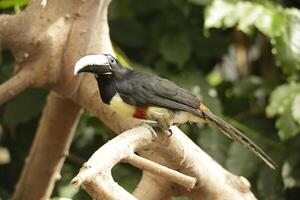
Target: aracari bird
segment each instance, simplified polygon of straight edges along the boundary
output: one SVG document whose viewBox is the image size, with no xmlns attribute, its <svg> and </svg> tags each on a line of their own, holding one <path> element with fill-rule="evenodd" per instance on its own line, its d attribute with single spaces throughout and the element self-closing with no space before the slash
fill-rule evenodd
<svg viewBox="0 0 300 200">
<path fill-rule="evenodd" d="M 211 112 L 197 97 L 187 90 L 180 87 L 174 83 L 168 80 L 152 74 L 147 74 L 124 67 L 112 56 L 108 54 L 102 54 L 100 55 L 88 55 L 81 58 L 75 65 L 74 74 L 85 72 L 93 73 L 97 81 L 101 98 L 104 103 L 108 105 L 111 109 L 124 116 L 153 121 L 157 123 L 162 130 L 168 130 L 171 125 L 176 124 L 181 124 L 187 122 L 206 122 L 215 125 L 218 129 L 229 137 L 235 140 L 243 145 L 252 152 L 258 156 L 269 166 L 274 169 L 276 165 L 268 155 L 240 131 Z"/>
</svg>

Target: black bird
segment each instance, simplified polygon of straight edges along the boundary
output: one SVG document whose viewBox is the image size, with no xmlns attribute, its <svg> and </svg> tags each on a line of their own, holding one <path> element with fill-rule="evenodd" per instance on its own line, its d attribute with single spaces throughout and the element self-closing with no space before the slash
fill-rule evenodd
<svg viewBox="0 0 300 200">
<path fill-rule="evenodd" d="M 100 55 L 88 55 L 81 58 L 76 64 L 74 71 L 75 75 L 82 72 L 86 72 L 93 73 L 97 81 L 102 101 L 106 104 L 113 110 L 123 115 L 140 119 L 153 121 L 158 123 L 161 129 L 166 130 L 173 124 L 179 124 L 187 122 L 207 122 L 214 125 L 229 137 L 239 142 L 259 157 L 269 166 L 274 170 L 277 166 L 268 155 L 253 142 L 237 129 L 214 114 L 194 95 L 190 92 L 176 85 L 175 83 L 152 74 L 148 74 L 132 70 L 124 67 L 112 56 L 108 54 L 102 54 Z"/>
</svg>

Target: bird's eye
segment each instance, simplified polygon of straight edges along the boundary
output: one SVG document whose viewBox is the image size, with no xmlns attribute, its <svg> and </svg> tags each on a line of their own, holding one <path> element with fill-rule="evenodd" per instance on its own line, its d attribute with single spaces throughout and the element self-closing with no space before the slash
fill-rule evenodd
<svg viewBox="0 0 300 200">
<path fill-rule="evenodd" d="M 115 60 L 113 59 L 111 59 L 111 63 L 115 63 Z"/>
</svg>

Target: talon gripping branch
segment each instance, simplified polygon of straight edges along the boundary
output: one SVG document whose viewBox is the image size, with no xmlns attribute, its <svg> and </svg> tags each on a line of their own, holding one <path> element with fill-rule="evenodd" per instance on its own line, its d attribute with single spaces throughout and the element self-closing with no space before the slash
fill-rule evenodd
<svg viewBox="0 0 300 200">
<path fill-rule="evenodd" d="M 162 130 L 167 130 L 173 124 L 179 124 L 187 122 L 206 122 L 214 125 L 225 134 L 243 145 L 258 156 L 269 166 L 274 169 L 276 165 L 268 155 L 242 133 L 231 125 L 212 113 L 198 98 L 188 91 L 178 86 L 174 83 L 170 81 L 151 74 L 146 74 L 123 67 L 113 56 L 106 54 L 100 55 L 88 55 L 81 58 L 76 64 L 74 71 L 75 75 L 82 72 L 86 72 L 93 73 L 98 83 L 101 99 L 106 104 L 113 110 L 125 116 L 137 118 L 157 122 Z"/>
</svg>

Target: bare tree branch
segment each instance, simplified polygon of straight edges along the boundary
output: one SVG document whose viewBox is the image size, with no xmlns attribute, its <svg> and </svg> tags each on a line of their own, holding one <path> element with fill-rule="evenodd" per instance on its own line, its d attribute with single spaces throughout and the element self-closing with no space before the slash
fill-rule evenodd
<svg viewBox="0 0 300 200">
<path fill-rule="evenodd" d="M 94 36 L 94 31 L 90 26 L 95 19 L 94 14 L 97 10 L 97 1 L 79 1 L 67 0 L 63 2 L 56 0 L 47 2 L 46 8 L 41 5 L 39 0 L 32 0 L 24 12 L 21 13 L 23 17 L 22 22 L 28 25 L 35 35 L 28 34 L 19 40 L 22 45 L 22 49 L 16 48 L 13 54 L 22 55 L 22 51 L 29 52 L 29 56 L 27 60 L 21 62 L 29 62 L 32 74 L 34 74 L 33 86 L 38 87 L 49 87 L 55 91 L 63 97 L 70 97 L 73 91 L 77 91 L 76 87 L 77 81 L 73 75 L 73 67 L 75 62 L 81 55 L 85 53 L 89 40 L 98 40 L 99 36 L 91 38 L 88 36 Z M 71 127 L 76 126 L 79 108 L 67 99 L 61 99 L 57 102 L 55 95 L 51 95 L 49 99 L 43 115 L 29 156 L 19 181 L 14 195 L 14 199 L 39 199 L 41 198 L 46 199 L 50 198 L 53 187 L 63 163 L 66 153 L 62 153 L 61 150 L 67 152 L 74 133 Z M 45 165 L 45 157 L 50 165 Z M 50 157 L 46 157 L 48 150 L 51 155 Z M 67 104 L 65 109 L 60 104 Z M 103 4 L 106 6 L 101 9 L 107 9 L 107 4 Z M 97 28 L 101 27 L 101 24 L 97 24 Z M 59 143 L 60 148 L 57 148 L 57 143 Z M 91 34 L 87 34 L 90 30 Z M 71 120 L 65 122 L 63 120 Z"/>
<path fill-rule="evenodd" d="M 188 177 L 193 176 L 197 178 L 197 187 L 190 192 L 185 190 L 186 196 L 196 197 L 201 199 L 224 200 L 239 200 L 241 199 L 252 200 L 256 199 L 250 190 L 250 184 L 245 178 L 236 176 L 228 172 L 198 147 L 176 127 L 172 127 L 173 136 L 169 138 L 163 137 L 159 137 L 154 141 L 149 130 L 143 127 L 138 127 L 125 132 L 107 143 L 94 153 L 90 159 L 85 163 L 77 176 L 72 180 L 72 184 L 76 187 L 83 185 L 86 190 L 96 199 L 100 197 L 104 199 L 120 199 L 127 191 L 121 189 L 118 184 L 114 184 L 110 171 L 113 166 L 125 159 L 127 161 L 138 167 L 142 167 L 150 172 L 155 172 L 156 175 L 163 174 L 163 177 L 192 189 L 191 183 L 195 183 L 192 177 Z M 146 147 L 154 151 L 159 151 L 161 155 L 169 165 L 174 166 L 181 172 L 182 172 L 190 176 L 184 175 L 168 168 L 139 157 L 133 154 L 135 150 L 143 149 Z M 181 190 L 176 183 L 172 188 L 176 188 L 177 192 Z M 130 199 L 134 196 L 127 196 L 123 199 Z M 146 198 L 145 191 L 142 199 Z M 112 188 L 106 188 L 107 184 Z M 176 193 L 174 190 L 170 195 Z M 182 179 L 177 178 L 182 176 Z M 154 171 L 161 171 L 160 173 Z"/>
<path fill-rule="evenodd" d="M 105 179 L 110 174 L 110 170 L 114 165 L 123 160 L 136 166 L 137 167 L 168 179 L 186 187 L 192 189 L 196 183 L 196 179 L 192 177 L 187 176 L 176 171 L 163 166 L 146 159 L 140 157 L 134 154 L 134 151 L 138 149 L 144 148 L 154 142 L 153 137 L 145 137 L 146 134 L 151 136 L 151 132 L 147 132 L 143 126 L 139 128 L 132 129 L 129 131 L 125 132 L 100 148 L 84 165 L 83 168 L 77 176 L 72 181 L 73 185 L 77 187 L 85 182 L 86 179 L 90 180 L 94 177 L 100 172 L 105 175 Z M 100 159 L 103 165 L 99 164 Z M 106 172 L 109 174 L 104 174 Z"/>
<path fill-rule="evenodd" d="M 34 142 L 31 149 L 24 168 L 14 194 L 13 199 L 49 199 L 55 183 L 60 177 L 59 172 L 67 155 L 75 130 L 79 115 L 80 108 L 71 101 L 62 98 L 53 92 L 51 92 L 47 99 L 47 103 L 44 109 L 42 117 L 40 121 L 40 125 L 37 131 Z"/>
<path fill-rule="evenodd" d="M 197 178 L 197 186 L 190 192 L 183 189 L 179 190 L 177 189 L 181 187 L 174 187 L 177 191 L 181 191 L 181 193 L 195 199 L 232 200 L 238 200 L 243 199 L 248 200 L 252 200 L 256 199 L 250 189 L 251 186 L 247 179 L 243 177 L 235 175 L 227 171 L 194 143 L 177 127 L 171 127 L 173 135 L 170 137 L 169 141 L 159 140 L 156 147 L 156 151 L 160 152 L 170 163 L 176 163 L 179 171 L 183 173 Z"/>
<path fill-rule="evenodd" d="M 23 70 L 22 70 L 13 76 L 8 80 L 0 85 L 0 105 L 1 105 L 8 101 L 19 94 L 30 86 L 33 76 L 32 72 L 29 70 L 25 69 Z"/>
<path fill-rule="evenodd" d="M 91 158 L 85 163 L 76 177 L 72 180 L 72 184 L 76 187 L 83 185 L 86 190 L 96 199 L 103 199 L 120 200 L 135 199 L 134 197 L 121 187 L 113 181 L 111 175 L 111 171 L 112 167 L 118 163 L 123 159 L 129 155 L 133 155 L 135 149 L 144 147 L 153 143 L 153 136 L 147 128 L 143 127 L 139 127 L 123 133 L 123 134 L 118 136 L 104 145 L 97 151 L 93 154 Z"/>
</svg>

